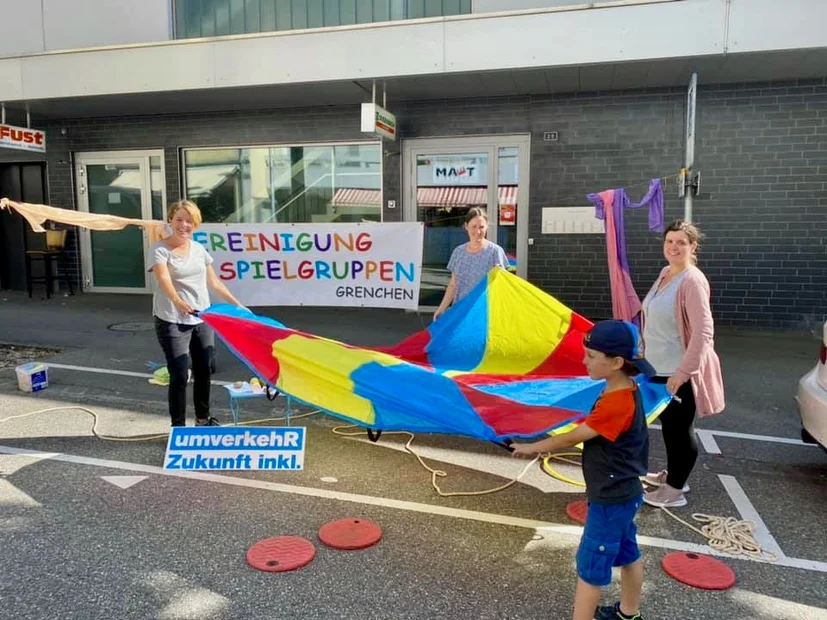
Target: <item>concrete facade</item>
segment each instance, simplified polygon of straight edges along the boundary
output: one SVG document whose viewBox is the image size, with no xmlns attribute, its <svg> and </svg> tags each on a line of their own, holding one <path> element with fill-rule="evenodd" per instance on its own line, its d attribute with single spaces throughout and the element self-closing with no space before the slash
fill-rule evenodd
<svg viewBox="0 0 827 620">
<path fill-rule="evenodd" d="M 683 69 L 690 64 L 712 84 L 764 79 L 824 77 L 827 37 L 820 25 L 827 21 L 827 3 L 817 0 L 620 0 L 613 2 L 500 13 L 489 13 L 334 27 L 168 41 L 161 31 L 169 13 L 159 5 L 154 13 L 158 22 L 154 42 L 103 47 L 97 39 L 88 40 L 89 48 L 4 57 L 0 49 L 0 101 L 31 106 L 33 111 L 45 115 L 61 114 L 55 100 L 123 95 L 164 95 L 171 92 L 204 91 L 212 95 L 227 89 L 274 86 L 301 87 L 319 83 L 388 80 L 399 90 L 425 87 L 419 78 L 444 79 L 437 85 L 446 96 L 455 96 L 473 83 L 478 72 L 514 72 L 508 78 L 520 95 L 594 90 L 609 81 L 615 87 L 654 87 L 686 83 Z M 74 21 L 65 24 L 77 37 L 72 43 L 84 40 L 85 22 Z M 586 67 L 585 74 L 571 87 L 571 70 Z M 109 22 L 120 25 L 131 18 L 108 15 Z M 315 99 L 307 95 L 302 106 Z"/>
<path fill-rule="evenodd" d="M 164 41 L 172 38 L 171 7 L 169 0 L 79 0 L 0 0 L 0 13 L 9 27 L 5 28 L 0 43 L 0 57 L 10 57 L 50 51 L 111 45 L 120 45 Z"/>
</svg>

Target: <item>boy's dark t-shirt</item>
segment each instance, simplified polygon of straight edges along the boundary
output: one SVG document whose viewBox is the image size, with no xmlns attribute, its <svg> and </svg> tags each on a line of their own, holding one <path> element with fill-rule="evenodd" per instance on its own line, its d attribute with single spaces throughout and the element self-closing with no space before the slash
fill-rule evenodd
<svg viewBox="0 0 827 620">
<path fill-rule="evenodd" d="M 640 477 L 647 473 L 649 440 L 646 419 L 636 383 L 632 388 L 612 391 L 601 395 L 584 423 L 599 435 L 584 443 L 582 460 L 588 501 L 605 504 L 617 504 L 624 503 L 641 496 L 643 491 Z"/>
</svg>

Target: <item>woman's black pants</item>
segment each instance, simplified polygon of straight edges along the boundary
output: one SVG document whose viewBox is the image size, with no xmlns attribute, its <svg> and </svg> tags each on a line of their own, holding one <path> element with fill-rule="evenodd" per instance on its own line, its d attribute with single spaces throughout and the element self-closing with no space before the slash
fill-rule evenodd
<svg viewBox="0 0 827 620">
<path fill-rule="evenodd" d="M 186 392 L 190 357 L 192 362 L 194 407 L 197 421 L 209 418 L 210 382 L 210 366 L 213 355 L 215 338 L 212 329 L 204 323 L 190 325 L 166 322 L 156 317 L 155 322 L 156 335 L 165 356 L 170 378 L 168 392 L 169 410 L 172 426 L 185 426 L 186 416 Z"/>
<path fill-rule="evenodd" d="M 691 381 L 688 381 L 678 389 L 677 394 L 681 401 L 673 400 L 669 403 L 659 418 L 662 428 L 662 434 L 666 450 L 667 460 L 667 484 L 676 489 L 682 489 L 695 465 L 698 455 L 698 446 L 694 424 L 696 413 L 696 406 Z M 665 377 L 662 382 L 666 381 Z"/>
</svg>

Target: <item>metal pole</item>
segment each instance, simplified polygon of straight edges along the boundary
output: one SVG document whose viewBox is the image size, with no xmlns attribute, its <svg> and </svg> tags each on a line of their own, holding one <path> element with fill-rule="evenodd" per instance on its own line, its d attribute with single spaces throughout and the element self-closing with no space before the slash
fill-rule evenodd
<svg viewBox="0 0 827 620">
<path fill-rule="evenodd" d="M 29 106 L 28 102 L 26 105 L 26 127 L 30 129 L 31 127 L 31 115 L 29 107 Z"/>
<path fill-rule="evenodd" d="M 686 140 L 685 163 L 685 170 L 684 183 L 692 183 L 693 176 L 695 141 L 696 107 L 697 73 L 692 73 L 687 94 Z M 684 220 L 688 222 L 692 220 L 693 198 L 693 187 L 690 185 L 684 189 Z"/>
<path fill-rule="evenodd" d="M 274 170 L 273 149 L 268 147 L 268 167 L 269 187 L 271 211 L 270 216 L 268 221 L 275 224 L 276 210 L 275 188 L 274 184 L 275 176 Z"/>
<path fill-rule="evenodd" d="M 0 124 L 5 124 L 6 122 L 6 112 L 5 103 L 0 103 Z"/>
<path fill-rule="evenodd" d="M 376 102 L 376 82 L 377 81 L 373 80 L 372 85 L 372 103 L 375 104 Z"/>
<path fill-rule="evenodd" d="M 386 104 L 387 99 L 386 82 L 383 81 L 382 88 L 383 86 L 383 100 L 382 107 L 387 110 L 387 102 Z"/>
</svg>

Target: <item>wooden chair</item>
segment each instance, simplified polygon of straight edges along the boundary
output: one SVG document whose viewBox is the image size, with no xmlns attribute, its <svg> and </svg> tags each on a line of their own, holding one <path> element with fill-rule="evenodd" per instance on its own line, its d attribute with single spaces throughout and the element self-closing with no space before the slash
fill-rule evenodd
<svg viewBox="0 0 827 620">
<path fill-rule="evenodd" d="M 70 295 L 74 294 L 71 278 L 68 267 L 68 256 L 65 249 L 67 229 L 47 230 L 45 234 L 45 248 L 28 250 L 25 254 L 26 276 L 29 297 L 33 297 L 33 284 L 38 283 L 45 284 L 47 298 L 51 297 L 54 281 L 56 279 L 64 281 L 68 287 Z M 44 276 L 34 277 L 32 268 L 34 260 L 42 260 L 44 265 Z M 57 272 L 52 268 L 57 266 Z"/>
</svg>

